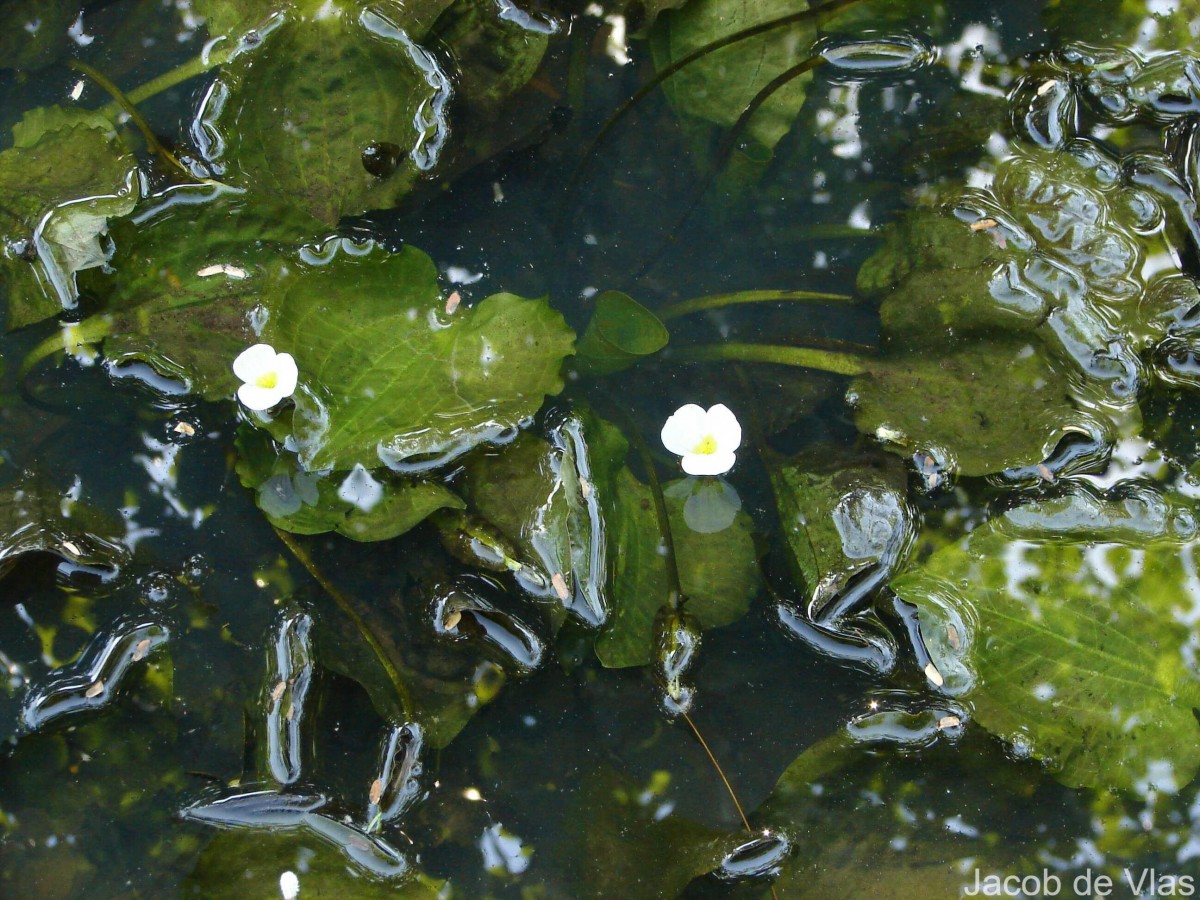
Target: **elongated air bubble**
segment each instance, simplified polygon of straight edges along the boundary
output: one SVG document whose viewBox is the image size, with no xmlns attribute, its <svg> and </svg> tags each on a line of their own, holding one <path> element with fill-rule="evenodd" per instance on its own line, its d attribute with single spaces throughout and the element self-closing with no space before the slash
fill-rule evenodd
<svg viewBox="0 0 1200 900">
<path fill-rule="evenodd" d="M 304 614 L 283 617 L 273 644 L 267 684 L 267 758 L 272 776 L 282 784 L 293 784 L 301 775 L 301 729 L 305 704 L 312 677 L 311 637 L 312 619 Z"/>
<path fill-rule="evenodd" d="M 315 813 L 308 813 L 302 816 L 302 823 L 308 831 L 341 850 L 345 856 L 365 872 L 379 879 L 390 880 L 402 878 L 409 874 L 410 864 L 404 856 L 387 842 L 375 837 L 352 825 Z"/>
<path fill-rule="evenodd" d="M 422 731 L 418 725 L 411 723 L 392 727 L 386 736 L 381 749 L 379 771 L 370 788 L 366 822 L 374 824 L 377 820 L 387 822 L 397 818 L 409 809 L 423 794 L 420 781 L 422 770 L 420 759 L 423 741 Z"/>
<path fill-rule="evenodd" d="M 937 57 L 935 51 L 922 41 L 910 35 L 896 35 L 862 40 L 836 41 L 820 49 L 819 54 L 832 68 L 862 74 L 909 72 L 929 64 Z"/>
<path fill-rule="evenodd" d="M 210 800 L 206 798 L 182 810 L 179 814 L 184 818 L 224 828 L 262 828 L 285 829 L 300 827 L 304 822 L 304 816 L 323 807 L 327 801 L 323 795 L 302 795 L 285 793 L 274 790 L 254 790 L 230 794 Z"/>
<path fill-rule="evenodd" d="M 772 875 L 777 873 L 791 848 L 791 841 L 784 834 L 763 834 L 740 845 L 723 858 L 715 873 L 719 878 L 729 881 L 739 881 Z"/>
<path fill-rule="evenodd" d="M 116 625 L 107 635 L 94 642 L 74 665 L 50 676 L 48 681 L 28 694 L 23 705 L 22 722 L 29 731 L 35 731 L 61 717 L 88 710 L 102 708 L 110 703 L 128 671 L 169 639 L 171 633 L 167 627 L 156 623 L 125 623 Z"/>
</svg>

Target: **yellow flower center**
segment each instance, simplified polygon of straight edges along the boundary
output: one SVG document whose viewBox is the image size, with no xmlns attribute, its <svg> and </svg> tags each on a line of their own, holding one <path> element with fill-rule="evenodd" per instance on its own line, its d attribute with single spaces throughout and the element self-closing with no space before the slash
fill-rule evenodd
<svg viewBox="0 0 1200 900">
<path fill-rule="evenodd" d="M 276 388 L 278 377 L 276 371 L 271 371 L 258 376 L 253 383 L 260 388 L 269 389 Z"/>
<path fill-rule="evenodd" d="M 692 451 L 694 454 L 709 455 L 716 453 L 718 446 L 715 438 L 710 435 L 704 437 L 700 442 L 695 445 Z"/>
</svg>

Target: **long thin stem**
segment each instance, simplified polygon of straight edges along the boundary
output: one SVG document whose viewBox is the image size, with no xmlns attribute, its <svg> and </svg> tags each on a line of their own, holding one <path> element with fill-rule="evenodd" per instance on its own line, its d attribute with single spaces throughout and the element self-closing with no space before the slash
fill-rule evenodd
<svg viewBox="0 0 1200 900">
<path fill-rule="evenodd" d="M 330 582 L 317 566 L 305 549 L 287 532 L 275 526 L 274 530 L 281 541 L 312 577 L 335 602 L 345 615 L 352 621 L 379 661 L 400 698 L 405 710 L 410 712 L 415 708 L 408 688 L 376 636 L 348 598 Z"/>
<path fill-rule="evenodd" d="M 236 46 L 231 42 L 229 51 L 212 53 L 195 57 L 175 68 L 133 89 L 125 94 L 127 101 L 132 104 L 137 105 L 175 86 L 205 73 L 225 63 L 231 55 Z M 101 111 L 106 115 L 113 116 L 123 105 L 116 101 Z"/>
<path fill-rule="evenodd" d="M 702 311 L 747 303 L 796 301 L 807 302 L 827 302 L 840 303 L 853 302 L 854 298 L 849 295 L 814 291 L 760 290 L 710 295 L 687 299 L 667 306 L 658 310 L 657 315 L 660 320 L 664 321 Z"/>
<path fill-rule="evenodd" d="M 681 714 L 689 726 L 724 785 L 748 834 L 752 837 L 755 833 L 730 781 L 695 723 L 686 711 Z M 773 898 L 779 900 L 773 884 L 770 889 Z"/>
<path fill-rule="evenodd" d="M 672 609 L 677 609 L 687 600 L 682 591 L 678 568 L 674 540 L 665 500 L 652 456 L 645 440 L 630 420 L 626 416 L 629 435 L 643 463 L 654 500 L 660 532 L 664 543 L 669 593 L 669 601 Z"/>
<path fill-rule="evenodd" d="M 669 351 L 669 359 L 683 362 L 736 361 L 770 363 L 812 369 L 848 376 L 863 374 L 869 370 L 866 359 L 854 354 L 804 347 L 743 343 L 726 343 L 693 347 Z"/>
<path fill-rule="evenodd" d="M 124 110 L 141 133 L 149 149 L 190 178 L 191 173 L 170 151 L 161 144 L 144 118 L 137 109 L 133 101 L 128 97 L 106 76 L 94 67 L 79 60 L 73 59 L 67 64 L 73 69 L 87 76 L 109 94 L 120 108 Z"/>
</svg>

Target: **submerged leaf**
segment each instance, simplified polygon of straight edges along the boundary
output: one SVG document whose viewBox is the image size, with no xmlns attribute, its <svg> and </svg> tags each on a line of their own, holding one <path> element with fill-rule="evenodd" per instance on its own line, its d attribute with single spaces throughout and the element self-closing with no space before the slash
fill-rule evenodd
<svg viewBox="0 0 1200 900">
<path fill-rule="evenodd" d="M 269 315 L 261 338 L 294 355 L 301 374 L 292 426 L 300 463 L 309 471 L 327 468 L 348 471 L 358 463 L 373 469 L 382 461 L 396 468 L 413 468 L 413 457 L 453 458 L 483 441 L 508 433 L 540 408 L 546 395 L 562 390 L 561 361 L 573 351 L 573 332 L 544 299 L 528 300 L 509 294 L 492 295 L 473 308 L 446 315 L 433 262 L 411 246 L 393 254 L 337 241 L 271 287 L 264 303 Z"/>
<path fill-rule="evenodd" d="M 661 350 L 667 345 L 669 338 L 667 330 L 657 316 L 628 295 L 617 291 L 604 291 L 596 297 L 593 315 L 578 345 L 578 356 L 583 369 L 591 374 L 604 375 L 620 371 Z"/>
<path fill-rule="evenodd" d="M 815 34 L 814 25 L 805 23 L 777 29 L 709 53 L 679 71 L 663 84 L 664 90 L 677 112 L 726 128 L 731 127 L 754 98 L 770 81 L 810 57 Z M 660 70 L 715 41 L 751 27 L 798 11 L 797 4 L 788 0 L 691 0 L 681 8 L 659 14 L 651 33 L 656 69 Z M 765 149 L 771 150 L 790 129 L 804 101 L 811 74 L 805 73 L 778 89 L 751 118 L 745 132 Z"/>
<path fill-rule="evenodd" d="M 971 702 L 976 722 L 1012 744 L 1017 753 L 1042 759 L 1067 786 L 1172 793 L 1191 781 L 1200 766 L 1200 735 L 1195 712 L 1200 706 L 1200 682 L 1193 668 L 1194 635 L 1179 604 L 1198 601 L 1193 573 L 1198 528 L 1192 511 L 1144 487 L 1116 499 L 1104 499 L 1084 489 L 1012 509 L 935 554 L 924 565 L 897 578 L 892 585 L 897 594 L 919 607 L 923 637 L 948 692 Z"/>
</svg>

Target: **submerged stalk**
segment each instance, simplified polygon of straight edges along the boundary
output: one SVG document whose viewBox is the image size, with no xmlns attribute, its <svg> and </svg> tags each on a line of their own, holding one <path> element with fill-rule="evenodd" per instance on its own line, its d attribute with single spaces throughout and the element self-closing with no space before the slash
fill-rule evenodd
<svg viewBox="0 0 1200 900">
<path fill-rule="evenodd" d="M 685 362 L 723 361 L 736 361 L 770 363 L 818 370 L 840 375 L 855 376 L 868 372 L 867 360 L 863 357 L 849 353 L 814 348 L 746 343 L 725 343 L 685 348 L 671 352 L 670 359 Z"/>
<path fill-rule="evenodd" d="M 686 600 L 682 590 L 669 515 L 660 483 L 648 445 L 642 435 L 632 423 L 628 422 L 628 431 L 646 470 L 647 477 L 654 500 L 660 533 L 664 542 L 669 594 L 669 604 L 672 610 L 680 608 Z"/>
<path fill-rule="evenodd" d="M 852 302 L 854 298 L 848 295 L 832 293 L 808 291 L 767 290 L 748 291 L 702 296 L 671 304 L 657 311 L 658 318 L 663 321 L 707 310 L 748 303 L 796 301 L 803 302 L 833 302 L 837 303 Z"/>
<path fill-rule="evenodd" d="M 294 557 L 335 602 L 342 611 L 352 622 L 370 647 L 398 694 L 406 712 L 411 713 L 414 708 L 410 692 L 391 660 L 373 632 L 355 608 L 352 602 L 327 579 L 304 548 L 288 532 L 273 526 L 277 535 Z"/>
<path fill-rule="evenodd" d="M 131 99 L 104 74 L 92 66 L 77 59 L 73 59 L 68 62 L 69 67 L 87 76 L 111 96 L 119 108 L 124 110 L 141 133 L 147 145 L 155 154 L 190 178 L 192 174 L 158 139 Z"/>
</svg>

